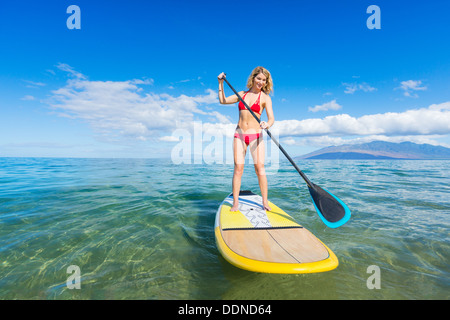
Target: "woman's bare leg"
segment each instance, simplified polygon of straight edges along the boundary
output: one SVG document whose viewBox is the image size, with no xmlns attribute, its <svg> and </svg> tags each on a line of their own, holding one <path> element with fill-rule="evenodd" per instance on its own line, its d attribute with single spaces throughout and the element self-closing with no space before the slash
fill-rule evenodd
<svg viewBox="0 0 450 320">
<path fill-rule="evenodd" d="M 230 211 L 238 211 L 239 197 L 240 190 L 241 184 L 241 179 L 243 174 L 245 162 L 245 157 L 247 149 L 247 145 L 242 140 L 238 138 L 234 138 L 234 145 L 233 143 L 234 151 L 234 171 L 232 183 L 233 201 L 233 205 Z"/>
<path fill-rule="evenodd" d="M 250 148 L 254 164 L 256 175 L 257 175 L 263 201 L 263 205 L 265 210 L 270 211 L 271 209 L 269 205 L 268 198 L 268 184 L 264 165 L 265 149 L 264 142 L 261 135 L 258 139 L 255 140 L 250 143 Z"/>
</svg>

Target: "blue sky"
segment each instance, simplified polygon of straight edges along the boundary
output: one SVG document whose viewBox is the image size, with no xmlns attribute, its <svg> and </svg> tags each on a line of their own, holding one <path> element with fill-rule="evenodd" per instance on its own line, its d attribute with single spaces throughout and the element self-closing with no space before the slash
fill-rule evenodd
<svg viewBox="0 0 450 320">
<path fill-rule="evenodd" d="M 238 119 L 237 107 L 219 105 L 217 97 L 217 75 L 224 70 L 235 89 L 243 90 L 250 71 L 259 64 L 270 70 L 274 79 L 273 104 L 276 122 L 272 129 L 292 157 L 334 144 L 367 142 L 372 140 L 403 141 L 438 144 L 450 147 L 450 44 L 449 1 L 363 1 L 179 1 L 5 1 L 0 5 L 0 156 L 87 157 L 169 157 L 184 135 L 194 132 L 193 123 L 200 123 L 204 136 L 221 134 L 230 138 Z M 81 29 L 68 30 L 66 20 L 71 16 L 65 10 L 74 3 L 81 9 Z M 365 12 L 370 5 L 377 5 L 381 11 L 381 29 L 368 29 L 366 22 L 371 15 Z"/>
</svg>

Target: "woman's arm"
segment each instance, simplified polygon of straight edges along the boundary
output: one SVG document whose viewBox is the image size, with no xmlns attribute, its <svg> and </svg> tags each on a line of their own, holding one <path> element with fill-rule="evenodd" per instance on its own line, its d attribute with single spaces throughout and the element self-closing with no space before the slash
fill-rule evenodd
<svg viewBox="0 0 450 320">
<path fill-rule="evenodd" d="M 223 73 L 221 73 L 218 77 L 219 84 L 219 88 L 218 92 L 219 96 L 219 100 L 221 104 L 231 104 L 235 103 L 239 101 L 239 99 L 236 95 L 228 96 L 230 97 L 225 97 L 224 91 L 224 87 L 223 83 L 224 81 L 223 79 L 227 76 Z M 243 91 L 242 93 L 242 91 L 238 94 L 242 96 Z"/>
<path fill-rule="evenodd" d="M 272 106 L 272 101 L 269 95 L 266 95 L 265 98 L 265 107 L 268 120 L 267 122 L 263 121 L 261 123 L 261 128 L 265 129 L 265 128 L 269 129 L 274 123 L 275 121 Z"/>
</svg>

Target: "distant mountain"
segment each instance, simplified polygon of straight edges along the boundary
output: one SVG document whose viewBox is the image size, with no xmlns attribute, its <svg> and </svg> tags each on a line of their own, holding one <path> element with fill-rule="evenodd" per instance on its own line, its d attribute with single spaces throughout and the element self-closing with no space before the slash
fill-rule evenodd
<svg viewBox="0 0 450 320">
<path fill-rule="evenodd" d="M 380 141 L 374 141 L 369 143 L 351 145 L 351 144 L 336 146 L 330 146 L 302 156 L 298 158 L 305 159 L 431 159 L 435 160 L 440 159 L 450 159 L 450 148 L 446 148 L 441 146 L 435 146 L 427 144 L 417 144 L 410 142 L 395 143 Z"/>
</svg>

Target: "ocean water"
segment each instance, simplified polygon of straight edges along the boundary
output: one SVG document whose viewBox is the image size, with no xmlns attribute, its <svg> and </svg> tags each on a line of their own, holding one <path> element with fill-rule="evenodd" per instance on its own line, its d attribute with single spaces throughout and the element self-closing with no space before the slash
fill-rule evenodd
<svg viewBox="0 0 450 320">
<path fill-rule="evenodd" d="M 0 299 L 322 299 L 450 299 L 450 244 L 449 240 L 450 210 L 450 161 L 329 160 L 302 160 L 297 162 L 312 181 L 339 196 L 352 210 L 352 220 L 338 229 L 329 229 L 321 222 L 314 210 L 306 185 L 289 163 L 282 161 L 279 170 L 268 176 L 270 200 L 283 209 L 330 247 L 338 257 L 340 264 L 337 269 L 325 273 L 294 275 L 259 274 L 238 269 L 225 261 L 216 248 L 213 229 L 216 210 L 231 188 L 232 165 L 175 165 L 168 159 L 73 159 L 51 158 L 0 158 Z M 258 182 L 251 164 L 245 167 L 242 188 L 259 192 Z M 78 266 L 80 274 L 80 289 L 69 289 L 66 282 L 72 274 L 67 272 L 68 266 Z M 379 267 L 379 289 L 369 289 L 367 282 L 371 283 L 370 265 Z"/>
</svg>

